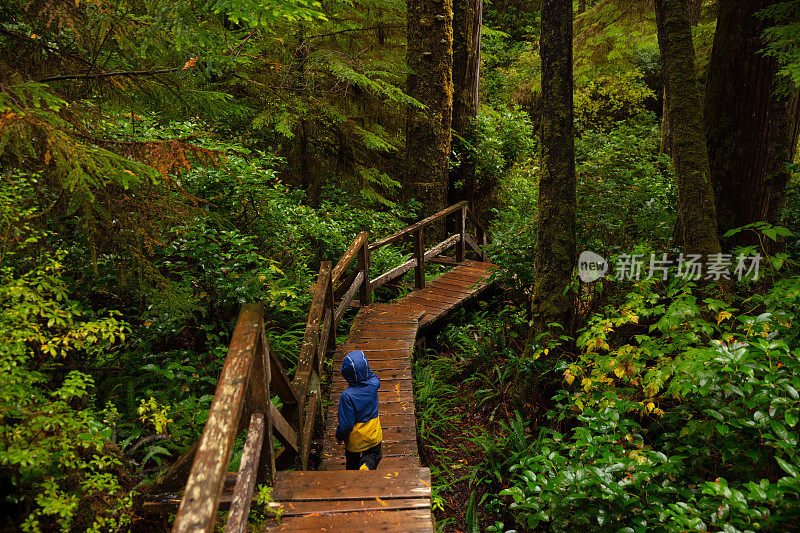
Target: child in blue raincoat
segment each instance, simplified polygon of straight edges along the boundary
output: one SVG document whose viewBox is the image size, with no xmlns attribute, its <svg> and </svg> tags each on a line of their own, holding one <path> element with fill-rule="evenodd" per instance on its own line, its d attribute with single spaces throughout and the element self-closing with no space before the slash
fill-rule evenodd
<svg viewBox="0 0 800 533">
<path fill-rule="evenodd" d="M 370 370 L 368 362 L 363 352 L 359 350 L 347 354 L 342 363 L 341 374 L 348 383 L 348 387 L 342 391 L 338 409 L 338 425 L 336 431 L 336 438 L 339 443 L 345 442 L 346 469 L 351 470 L 375 470 L 382 457 L 381 447 L 382 431 L 378 411 L 378 390 L 380 386 L 380 379 Z"/>
</svg>

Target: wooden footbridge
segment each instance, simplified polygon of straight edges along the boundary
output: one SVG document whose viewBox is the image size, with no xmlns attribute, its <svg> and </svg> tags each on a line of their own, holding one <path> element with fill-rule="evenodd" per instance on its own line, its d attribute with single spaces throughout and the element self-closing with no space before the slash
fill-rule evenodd
<svg viewBox="0 0 800 533">
<path fill-rule="evenodd" d="M 487 288 L 493 266 L 485 261 L 486 234 L 463 201 L 379 241 L 369 244 L 366 231 L 357 237 L 334 268 L 329 261 L 321 264 L 294 379 L 288 380 L 278 356 L 270 350 L 265 334 L 262 305 L 249 303 L 242 307 L 201 439 L 181 461 L 192 465 L 173 526 L 173 532 L 215 531 L 220 510 L 228 509 L 224 532 L 248 531 L 248 520 L 256 484 L 272 485 L 270 509 L 280 516 L 262 526 L 264 531 L 374 531 L 413 532 L 434 531 L 430 505 L 430 471 L 419 464 L 410 356 L 419 333 L 434 326 L 448 314 Z M 337 371 L 345 353 L 355 349 L 364 351 L 374 372 L 380 377 L 379 412 L 383 430 L 383 460 L 375 471 L 344 471 L 344 451 L 334 437 L 339 396 L 346 384 Z M 401 243 L 409 237 L 413 238 L 413 257 L 402 264 L 373 278 L 370 273 L 370 255 L 382 247 Z M 373 291 L 400 278 L 413 269 L 416 289 L 390 304 L 372 303 Z M 435 223 L 442 224 L 450 217 L 455 231 L 444 240 L 425 250 L 425 230 Z M 345 343 L 336 348 L 336 330 L 358 294 L 360 308 Z M 307 470 L 313 434 L 324 427 L 325 437 L 320 470 Z M 235 438 L 247 430 L 238 473 L 228 473 Z M 425 282 L 425 266 L 433 262 L 453 267 L 431 282 Z M 320 392 L 334 360 L 328 407 L 324 408 Z M 273 400 L 273 396 L 280 398 L 280 409 Z M 443 255 L 454 247 L 453 256 Z M 478 260 L 466 259 L 472 253 Z"/>
</svg>

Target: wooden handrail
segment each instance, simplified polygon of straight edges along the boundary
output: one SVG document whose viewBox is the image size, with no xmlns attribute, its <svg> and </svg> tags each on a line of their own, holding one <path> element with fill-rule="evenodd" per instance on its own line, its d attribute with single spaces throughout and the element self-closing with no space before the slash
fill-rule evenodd
<svg viewBox="0 0 800 533">
<path fill-rule="evenodd" d="M 336 285 L 339 279 L 349 265 L 357 256 L 360 249 L 367 241 L 369 237 L 369 232 L 361 232 L 353 241 L 334 268 L 331 275 L 331 284 Z"/>
<path fill-rule="evenodd" d="M 241 310 L 205 426 L 173 528 L 173 532 L 213 531 L 216 520 L 216 510 L 227 472 L 234 440 L 239 431 L 240 416 L 243 410 L 252 367 L 261 346 L 260 337 L 263 326 L 263 307 L 259 304 L 245 304 Z"/>
<path fill-rule="evenodd" d="M 468 247 L 485 260 L 486 233 L 469 210 L 466 202 L 460 202 L 370 245 L 368 232 L 359 233 L 333 268 L 330 261 L 322 262 L 314 288 L 300 352 L 293 380 L 289 380 L 277 355 L 270 350 L 264 329 L 264 313 L 262 304 L 246 304 L 242 306 L 201 439 L 197 445 L 191 470 L 173 527 L 172 532 L 214 531 L 219 500 L 226 478 L 234 441 L 237 435 L 248 429 L 226 533 L 244 533 L 251 500 L 257 483 L 274 484 L 277 456 L 293 458 L 299 469 L 307 469 L 312 433 L 320 408 L 320 381 L 326 356 L 335 345 L 337 329 L 358 293 L 361 306 L 372 302 L 372 291 L 415 268 L 415 285 L 420 289 L 425 284 L 425 265 L 432 261 L 442 261 L 441 253 L 456 245 L 454 264 L 464 261 Z M 414 255 L 412 259 L 375 277 L 370 276 L 371 252 L 408 236 L 413 235 Z M 454 233 L 426 250 L 424 246 L 424 228 L 436 221 L 459 211 Z M 271 401 L 272 391 L 282 399 L 283 406 L 279 411 Z M 465 233 L 467 220 L 475 224 L 476 238 Z M 273 447 L 274 436 L 284 447 L 277 454 Z M 344 275 L 355 259 L 358 265 L 350 275 Z"/>
<path fill-rule="evenodd" d="M 400 277 L 412 269 L 415 269 L 415 288 L 420 289 L 425 286 L 425 267 L 428 262 L 445 263 L 454 265 L 465 261 L 468 248 L 476 253 L 481 261 L 485 261 L 486 234 L 474 215 L 469 209 L 467 201 L 461 201 L 404 229 L 365 247 L 368 254 L 386 245 L 395 243 L 410 234 L 413 238 L 413 254 L 412 258 L 399 265 L 388 270 L 371 279 L 367 278 L 367 296 L 374 290 Z M 456 233 L 426 250 L 424 246 L 424 228 L 436 221 L 442 219 L 453 213 L 457 215 L 455 227 Z M 443 252 L 456 245 L 455 258 L 449 262 L 438 256 Z M 475 239 L 467 233 L 467 221 L 473 222 L 476 232 Z"/>
<path fill-rule="evenodd" d="M 415 232 L 419 229 L 423 228 L 444 217 L 467 206 L 467 201 L 462 201 L 438 212 L 402 230 L 369 245 L 369 250 L 373 251 L 402 239 L 402 238 Z"/>
<path fill-rule="evenodd" d="M 301 349 L 292 385 L 298 397 L 300 406 L 304 404 L 312 371 L 315 367 L 315 359 L 319 337 L 319 328 L 322 322 L 324 310 L 325 298 L 331 275 L 331 263 L 327 261 L 322 263 L 313 294 L 311 306 L 306 326 Z"/>
</svg>

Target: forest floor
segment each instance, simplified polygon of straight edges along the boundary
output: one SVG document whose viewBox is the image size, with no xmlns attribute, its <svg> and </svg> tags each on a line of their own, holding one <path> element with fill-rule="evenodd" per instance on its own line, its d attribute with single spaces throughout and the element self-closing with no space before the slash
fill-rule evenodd
<svg viewBox="0 0 800 533">
<path fill-rule="evenodd" d="M 476 531 L 484 531 L 493 524 L 497 516 L 489 511 L 485 495 L 498 493 L 503 487 L 500 483 L 499 470 L 492 467 L 503 462 L 502 451 L 498 457 L 499 445 L 508 439 L 510 422 L 516 415 L 507 408 L 511 403 L 506 397 L 510 385 L 503 383 L 503 379 L 491 370 L 481 369 L 466 361 L 462 354 L 446 351 L 427 350 L 415 363 L 415 386 L 419 451 L 421 463 L 431 469 L 433 488 L 432 506 L 438 530 L 448 533 Z"/>
<path fill-rule="evenodd" d="M 432 420 L 435 429 L 420 436 L 419 451 L 422 464 L 429 467 L 432 473 L 432 481 L 440 499 L 434 500 L 434 514 L 437 522 L 445 532 L 468 532 L 465 518 L 471 495 L 474 490 L 471 483 L 473 470 L 479 467 L 484 459 L 484 452 L 473 440 L 476 427 L 491 427 L 490 414 L 484 409 L 475 409 L 474 401 L 470 406 L 470 399 L 475 397 L 475 389 L 469 384 L 456 388 L 440 399 L 448 406 L 447 412 L 456 419 L 451 423 L 438 425 Z"/>
</svg>

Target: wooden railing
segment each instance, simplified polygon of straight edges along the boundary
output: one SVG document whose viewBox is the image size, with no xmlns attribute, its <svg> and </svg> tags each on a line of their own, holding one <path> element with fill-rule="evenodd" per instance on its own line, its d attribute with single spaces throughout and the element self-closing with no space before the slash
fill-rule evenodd
<svg viewBox="0 0 800 533">
<path fill-rule="evenodd" d="M 368 303 L 372 300 L 370 292 L 402 276 L 413 268 L 415 272 L 415 289 L 422 289 L 425 285 L 425 265 L 432 262 L 448 264 L 456 264 L 464 261 L 468 246 L 482 261 L 486 260 L 485 246 L 487 242 L 487 234 L 476 218 L 468 208 L 468 202 L 464 201 L 453 205 L 410 226 L 396 233 L 369 245 L 366 254 L 367 274 L 371 253 L 385 246 L 400 242 L 409 236 L 413 237 L 413 258 L 394 268 L 370 280 L 366 295 L 361 297 Z M 425 238 L 425 229 L 437 222 L 445 222 L 449 215 L 455 215 L 455 231 L 445 239 L 426 250 L 424 246 Z M 455 246 L 455 258 L 447 259 L 441 256 L 443 252 Z M 474 226 L 475 232 L 474 239 L 467 231 L 468 221 Z"/>
<path fill-rule="evenodd" d="M 213 531 L 235 441 L 237 435 L 247 428 L 247 435 L 235 485 L 225 532 L 244 532 L 256 484 L 274 485 L 277 459 L 303 470 L 307 469 L 315 420 L 321 416 L 320 383 L 326 356 L 335 346 L 335 332 L 358 293 L 361 305 L 370 304 L 374 290 L 415 268 L 415 287 L 422 288 L 425 282 L 425 264 L 431 262 L 454 264 L 464 260 L 468 247 L 477 253 L 479 259 L 485 260 L 486 233 L 468 209 L 466 202 L 461 202 L 370 245 L 367 232 L 360 233 L 333 268 L 330 261 L 322 262 L 316 282 L 294 378 L 290 382 L 278 358 L 270 349 L 264 329 L 264 312 L 262 304 L 246 304 L 242 306 L 205 426 L 198 445 L 172 531 L 177 532 Z M 401 241 L 409 236 L 413 237 L 414 255 L 412 259 L 373 278 L 369 275 L 371 253 L 380 248 Z M 455 217 L 454 233 L 428 249 L 424 248 L 425 229 L 451 215 Z M 454 259 L 443 258 L 441 253 L 456 246 Z M 273 393 L 279 397 L 283 405 L 279 411 L 271 401 Z M 475 239 L 466 232 L 468 220 L 475 227 Z M 274 436 L 283 445 L 276 453 L 273 445 Z M 356 267 L 343 278 L 355 259 Z"/>
</svg>

